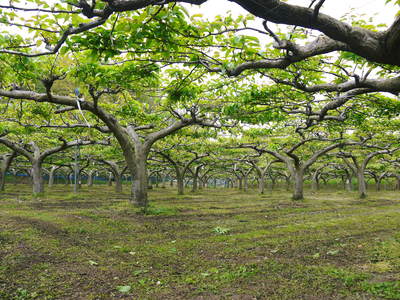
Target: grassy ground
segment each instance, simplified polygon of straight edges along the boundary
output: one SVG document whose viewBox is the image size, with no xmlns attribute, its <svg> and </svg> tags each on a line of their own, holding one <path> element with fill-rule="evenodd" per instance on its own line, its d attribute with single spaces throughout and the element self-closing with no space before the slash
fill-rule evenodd
<svg viewBox="0 0 400 300">
<path fill-rule="evenodd" d="M 174 190 L 160 189 L 151 191 L 152 206 L 147 215 L 141 214 L 127 203 L 128 194 L 116 195 L 110 187 L 103 186 L 90 190 L 85 189 L 77 196 L 70 193 L 70 187 L 58 186 L 41 197 L 31 198 L 29 187 L 22 185 L 9 185 L 5 193 L 0 194 L 0 299 L 280 299 L 400 299 L 400 198 L 398 192 L 370 193 L 368 200 L 358 201 L 355 194 L 342 191 L 322 191 L 317 194 L 308 193 L 304 202 L 291 202 L 289 192 L 278 191 L 261 196 L 256 193 L 222 189 L 203 191 L 176 197 Z"/>
</svg>

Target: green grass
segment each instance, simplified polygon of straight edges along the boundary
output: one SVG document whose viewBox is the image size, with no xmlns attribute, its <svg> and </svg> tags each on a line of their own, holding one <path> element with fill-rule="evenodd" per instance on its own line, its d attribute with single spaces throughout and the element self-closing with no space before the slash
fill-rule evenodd
<svg viewBox="0 0 400 300">
<path fill-rule="evenodd" d="M 6 192 L 0 195 L 0 299 L 255 299 L 400 299 L 400 200 L 397 192 L 389 191 L 377 193 L 371 191 L 368 199 L 360 201 L 354 193 L 330 190 L 306 194 L 306 201 L 292 202 L 290 193 L 280 190 L 260 196 L 254 191 L 246 192 L 230 189 L 213 189 L 177 196 L 173 189 L 155 189 L 150 192 L 151 205 L 145 214 L 128 203 L 129 194 L 116 195 L 111 187 L 101 185 L 88 190 L 85 186 L 78 195 L 72 194 L 69 186 L 59 185 L 39 196 L 32 197 L 28 185 L 8 185 Z"/>
</svg>

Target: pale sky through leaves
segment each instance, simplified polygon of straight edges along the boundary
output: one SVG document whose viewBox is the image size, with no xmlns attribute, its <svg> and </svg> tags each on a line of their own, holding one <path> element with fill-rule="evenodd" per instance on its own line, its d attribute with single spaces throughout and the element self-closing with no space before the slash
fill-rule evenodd
<svg viewBox="0 0 400 300">
<path fill-rule="evenodd" d="M 399 8 L 398 6 L 392 5 L 385 5 L 385 0 L 326 0 L 320 11 L 338 19 L 347 14 L 361 15 L 365 15 L 363 18 L 367 20 L 371 17 L 373 18 L 375 24 L 384 23 L 388 25 L 392 23 Z M 200 6 L 185 5 L 191 13 L 200 13 L 204 15 L 204 17 L 212 19 L 217 15 L 226 15 L 229 10 L 235 15 L 246 14 L 247 12 L 238 5 L 232 2 L 225 0 L 211 0 Z M 311 1 L 309 0 L 290 0 L 286 3 L 308 7 Z"/>
</svg>

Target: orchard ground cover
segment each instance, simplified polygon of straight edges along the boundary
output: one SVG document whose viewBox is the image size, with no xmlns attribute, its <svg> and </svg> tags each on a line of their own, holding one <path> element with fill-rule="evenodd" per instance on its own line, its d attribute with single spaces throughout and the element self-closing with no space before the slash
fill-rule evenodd
<svg viewBox="0 0 400 300">
<path fill-rule="evenodd" d="M 78 195 L 70 193 L 71 187 L 58 185 L 39 197 L 31 197 L 29 185 L 8 185 L 6 191 L 0 195 L 0 299 L 400 299 L 400 199 L 398 191 L 369 192 L 368 199 L 358 201 L 356 193 L 346 192 L 336 187 L 313 193 L 307 190 L 305 201 L 291 201 L 291 194 L 283 189 L 261 195 L 232 189 L 214 189 L 202 190 L 195 194 L 176 196 L 176 190 L 159 188 L 150 191 L 151 206 L 145 214 L 128 203 L 128 186 L 124 194 L 116 194 L 111 186 L 99 186 L 89 189 L 84 187 Z"/>
</svg>

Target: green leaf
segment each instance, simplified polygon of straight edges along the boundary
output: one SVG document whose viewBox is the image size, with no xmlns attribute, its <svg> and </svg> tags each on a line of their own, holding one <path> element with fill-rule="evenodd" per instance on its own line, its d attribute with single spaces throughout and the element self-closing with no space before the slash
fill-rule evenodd
<svg viewBox="0 0 400 300">
<path fill-rule="evenodd" d="M 320 253 L 316 253 L 311 257 L 315 259 L 316 259 L 320 257 Z"/>
<path fill-rule="evenodd" d="M 98 263 L 92 260 L 89 260 L 89 264 L 92 265 L 96 266 L 97 264 L 98 266 Z"/>
<path fill-rule="evenodd" d="M 148 272 L 148 270 L 145 270 L 141 269 L 139 270 L 135 270 L 133 273 L 134 276 L 139 276 L 137 275 L 143 274 Z"/>
<path fill-rule="evenodd" d="M 326 253 L 329 255 L 335 255 L 339 253 L 339 250 L 330 250 Z"/>
<path fill-rule="evenodd" d="M 127 285 L 125 286 L 117 286 L 116 288 L 119 292 L 126 293 L 127 293 L 131 290 L 131 286 Z"/>
</svg>

